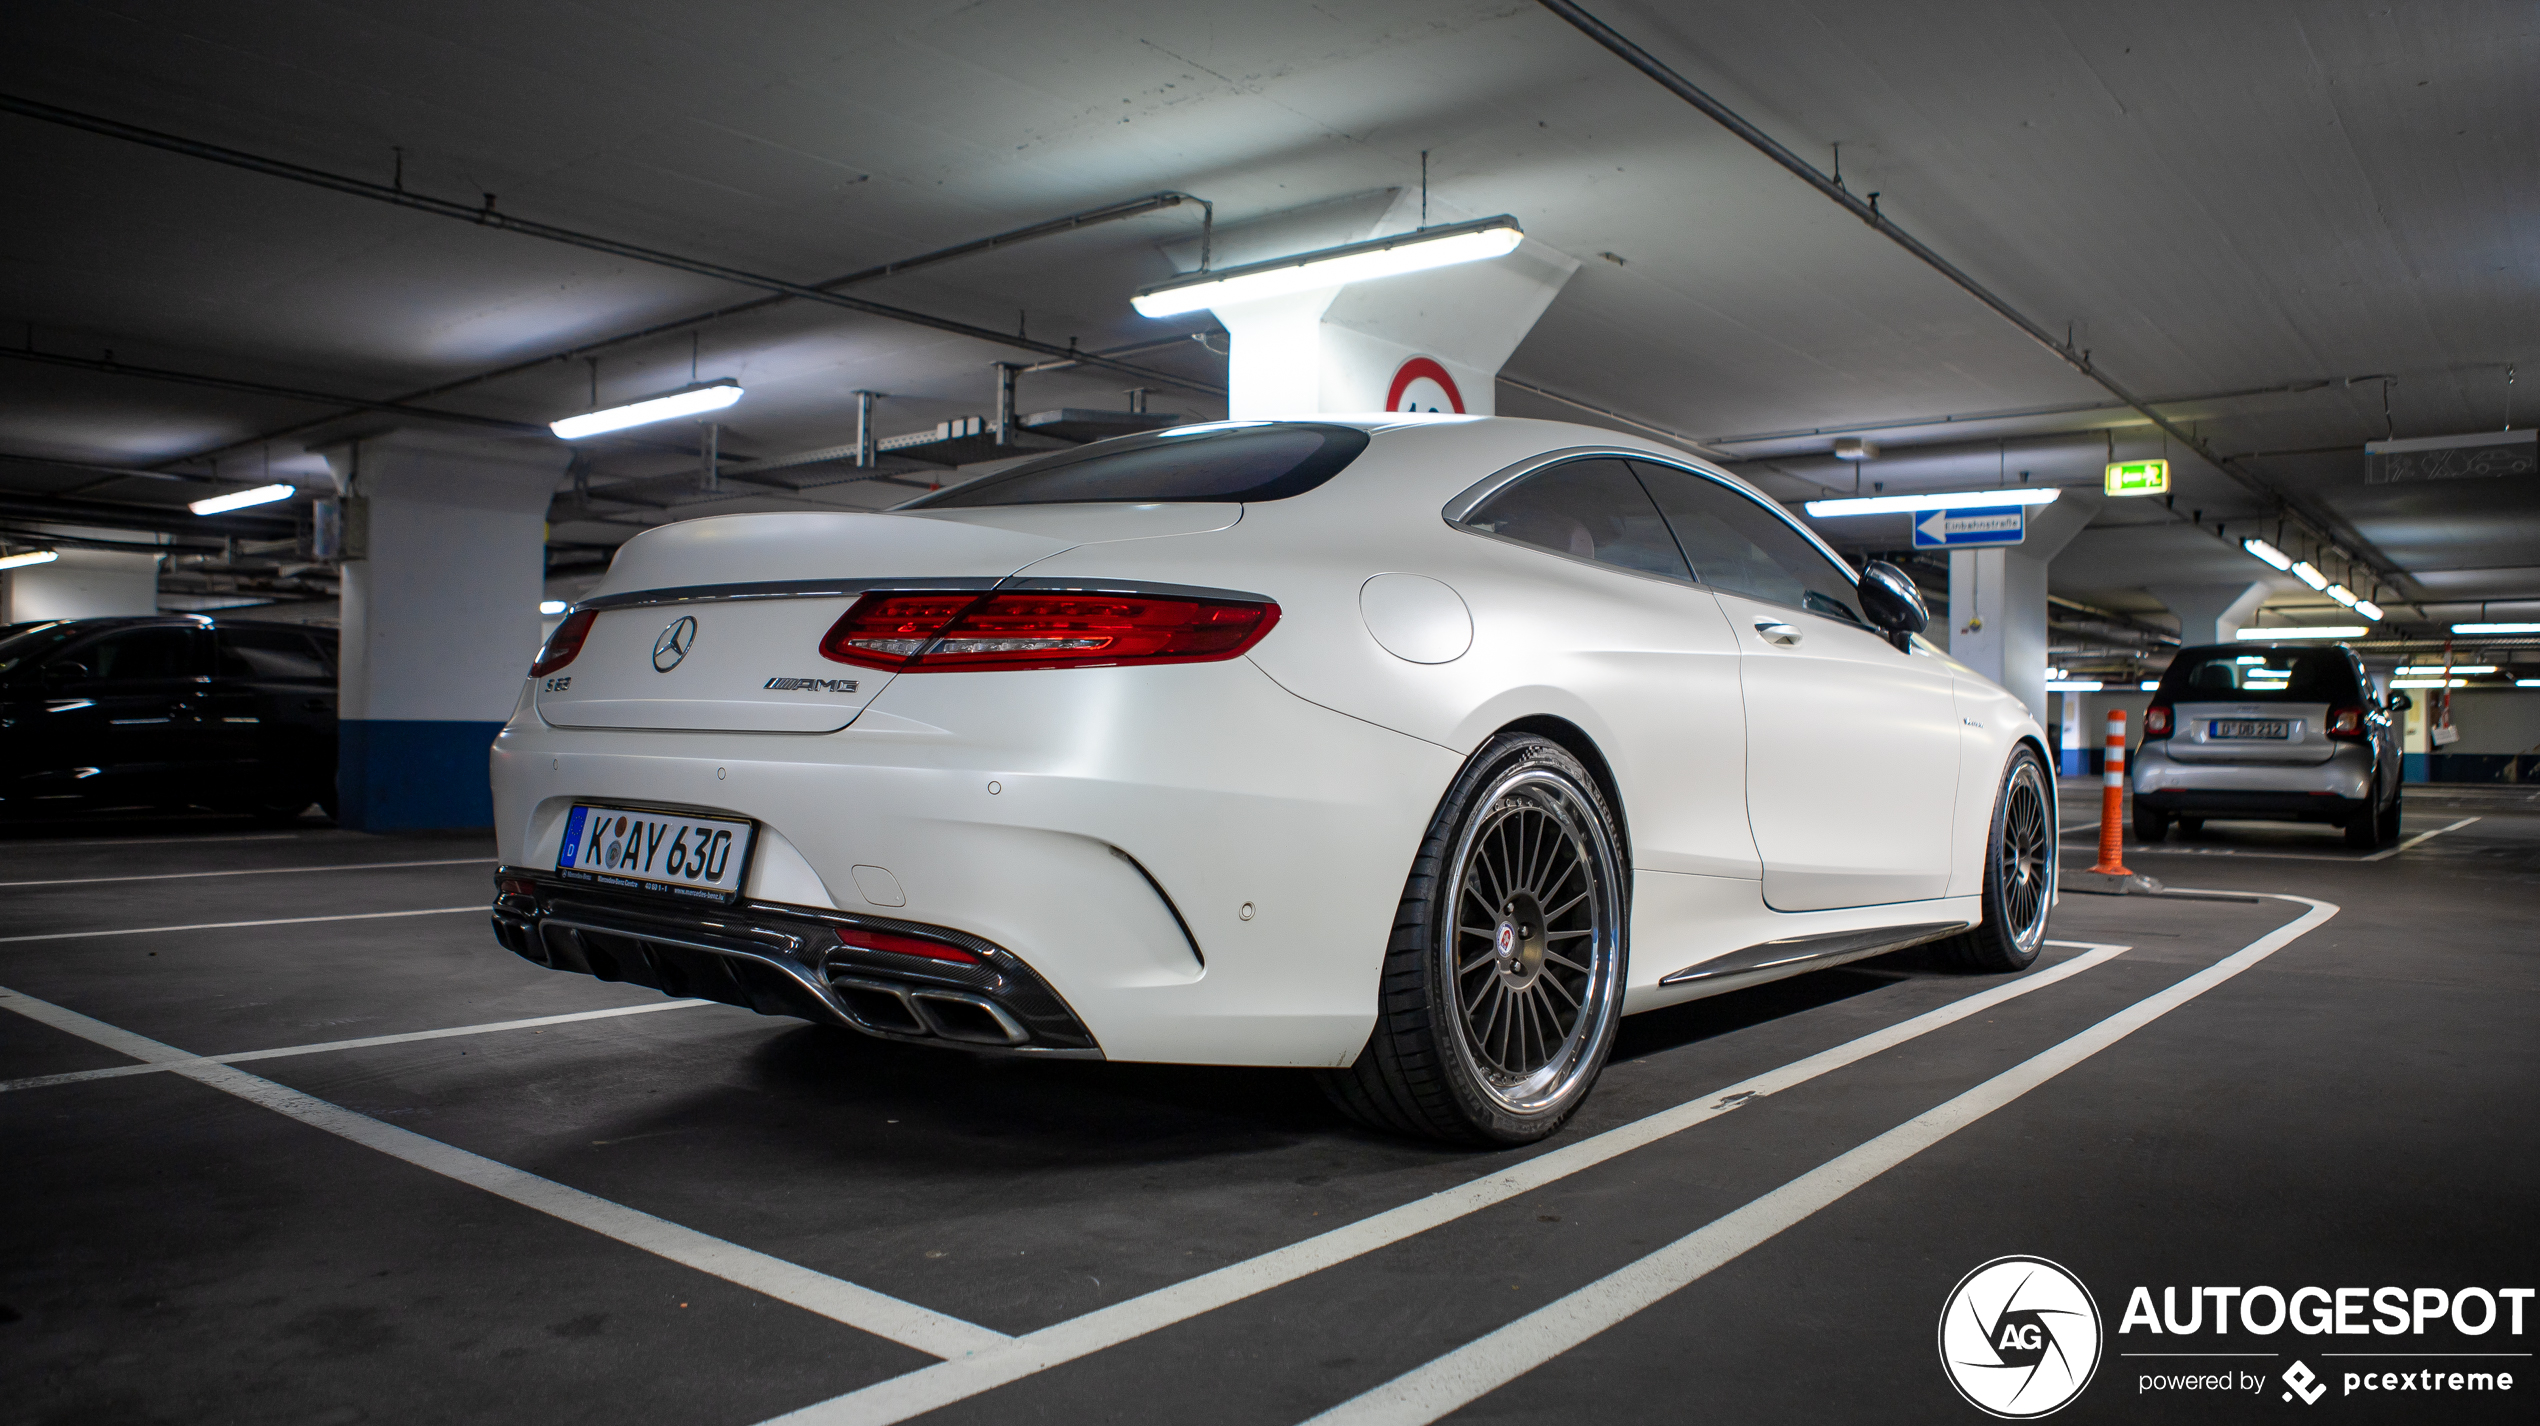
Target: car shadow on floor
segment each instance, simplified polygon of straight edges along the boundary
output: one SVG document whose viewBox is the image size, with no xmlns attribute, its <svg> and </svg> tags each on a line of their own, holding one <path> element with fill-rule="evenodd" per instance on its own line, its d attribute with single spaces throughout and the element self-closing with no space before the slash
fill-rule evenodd
<svg viewBox="0 0 2540 1426">
<path fill-rule="evenodd" d="M 1399 1137 L 1357 1126 L 1328 1102 L 1310 1072 L 1286 1069 L 1041 1060 L 881 1041 L 841 1029 L 805 1025 L 764 1039 L 747 1059 L 745 1078 L 750 1096 L 779 1100 L 759 1112 L 818 1115 L 903 1121 L 890 1156 L 909 1169 L 956 1167 L 993 1141 L 1001 1162 L 1020 1167 L 1042 1157 L 1053 1164 L 1158 1163 L 1260 1153 L 1313 1140 L 1341 1140 L 1388 1149 L 1378 1157 L 1405 1163 L 1471 1156 L 1472 1150 Z M 1950 975 L 1918 948 L 1626 1018 L 1613 1062 L 1630 1062 L 1849 999 L 1905 980 Z M 702 1105 L 667 1112 L 660 1129 L 674 1128 Z M 861 1157 L 870 1149 L 841 1143 L 840 1150 Z M 736 1104 L 706 1111 L 722 1120 Z"/>
</svg>

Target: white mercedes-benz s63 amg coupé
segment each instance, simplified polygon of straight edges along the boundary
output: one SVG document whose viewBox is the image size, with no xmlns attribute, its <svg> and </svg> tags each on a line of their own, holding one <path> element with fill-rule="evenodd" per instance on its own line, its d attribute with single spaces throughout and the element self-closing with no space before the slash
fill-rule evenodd
<svg viewBox="0 0 2540 1426">
<path fill-rule="evenodd" d="M 548 640 L 491 758 L 501 857 L 493 925 L 506 947 L 540 964 L 929 1045 L 1121 1060 L 1316 1067 L 1337 1104 L 1368 1124 L 1474 1143 L 1522 1143 L 1554 1132 L 1590 1091 L 1624 1015 L 1932 940 L 1968 970 L 2014 972 L 2036 958 L 2055 889 L 2054 794 L 2040 729 L 2019 700 L 1917 637 L 1928 617 L 1910 581 L 1883 563 L 1856 573 L 1766 497 L 1669 448 L 1570 424 L 1499 418 L 1380 416 L 1216 423 L 1093 443 L 875 512 L 697 518 L 639 534 Z"/>
</svg>

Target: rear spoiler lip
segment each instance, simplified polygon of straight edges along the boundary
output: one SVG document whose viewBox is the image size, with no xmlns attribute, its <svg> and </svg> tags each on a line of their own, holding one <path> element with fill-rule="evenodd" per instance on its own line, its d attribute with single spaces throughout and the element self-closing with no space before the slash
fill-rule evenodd
<svg viewBox="0 0 2540 1426">
<path fill-rule="evenodd" d="M 572 606 L 573 612 L 692 603 L 752 600 L 850 597 L 878 590 L 894 592 L 1016 592 L 1109 594 L 1156 598 L 1231 600 L 1275 604 L 1273 597 L 1257 593 L 1147 581 L 1080 577 L 1023 578 L 984 576 L 946 577 L 916 576 L 728 583 L 621 592 L 586 599 Z"/>
</svg>

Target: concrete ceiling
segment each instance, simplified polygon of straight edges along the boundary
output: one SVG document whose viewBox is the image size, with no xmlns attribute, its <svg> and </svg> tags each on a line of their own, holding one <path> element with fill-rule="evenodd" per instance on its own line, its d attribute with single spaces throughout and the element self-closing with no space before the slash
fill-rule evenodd
<svg viewBox="0 0 2540 1426">
<path fill-rule="evenodd" d="M 1507 366 L 1510 376 L 1714 446 L 1787 499 L 1878 481 L 1891 491 L 2031 481 L 2094 487 L 2105 457 L 2159 454 L 2160 433 L 1974 300 L 1533 3 L 1024 3 L 679 5 L 214 3 L 32 6 L 0 53 L 0 92 L 323 169 L 447 198 L 806 283 L 1159 189 L 1209 198 L 1233 243 L 1247 221 L 1417 185 L 1426 149 L 1434 208 L 1450 216 L 1507 211 L 1585 266 Z M 1595 12 L 1822 168 L 1840 143 L 1843 182 L 2093 360 L 2333 529 L 2348 552 L 2401 575 L 2388 602 L 2540 597 L 2540 491 L 2529 481 L 2366 486 L 2364 440 L 2494 430 L 2508 421 L 2507 365 L 2540 372 L 2540 8 L 2508 3 L 1733 3 L 1691 8 L 1598 0 Z M 409 211 L 15 115 L 0 115 L 15 220 L 0 235 L 0 345 L 378 400 L 756 296 L 726 283 Z M 695 370 L 745 382 L 723 450 L 761 456 L 851 439 L 853 389 L 881 390 L 885 434 L 988 409 L 997 344 L 795 301 L 695 329 Z M 194 474 L 315 473 L 323 403 L 13 360 L 0 365 L 0 453 Z M 1138 319 L 1127 294 L 1188 264 L 1198 213 L 1188 204 L 858 286 L 855 295 L 1046 341 L 1104 350 L 1203 331 L 1207 321 Z M 2116 500 L 2054 565 L 2057 593 L 2119 611 L 2157 612 L 2145 586 L 2262 574 L 2230 541 L 2274 529 L 2273 501 L 2175 450 L 2178 508 Z M 529 424 L 583 408 L 594 373 L 576 359 L 431 398 L 434 408 Z M 592 483 L 677 493 L 693 436 L 664 428 L 598 450 Z M 189 486 L 0 461 L 0 497 L 83 488 L 93 499 L 173 503 Z M 639 395 L 687 380 L 693 341 L 685 331 L 603 354 L 601 393 Z M 1118 406 L 1134 378 L 1080 368 L 1024 376 L 1021 407 Z M 678 512 L 889 502 L 905 490 L 832 483 L 799 494 L 678 495 Z M 1202 386 L 1223 382 L 1222 357 L 1187 340 L 1128 359 Z M 560 524 L 560 536 L 603 545 L 663 511 Z M 1904 543 L 1903 522 L 1825 525 L 1852 548 Z M 1826 454 L 1836 432 L 1870 435 L 1884 452 L 1860 472 Z M 1154 408 L 1211 416 L 1223 402 L 1155 381 Z M 1577 410 L 1503 387 L 1503 412 L 1580 418 Z M 2526 379 L 2515 424 L 2540 418 Z"/>
</svg>

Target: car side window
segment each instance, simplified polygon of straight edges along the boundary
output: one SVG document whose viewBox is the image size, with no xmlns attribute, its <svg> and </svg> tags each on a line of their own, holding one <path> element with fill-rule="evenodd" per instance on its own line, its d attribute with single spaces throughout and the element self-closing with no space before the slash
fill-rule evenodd
<svg viewBox="0 0 2540 1426">
<path fill-rule="evenodd" d="M 332 681 L 333 675 L 310 636 L 296 630 L 276 628 L 221 627 L 216 635 L 219 653 L 218 670 L 221 676 L 304 681 Z"/>
<path fill-rule="evenodd" d="M 85 667 L 87 677 L 113 681 L 134 681 L 190 677 L 202 672 L 196 629 L 177 627 L 155 627 L 109 633 L 67 652 L 67 658 Z"/>
<path fill-rule="evenodd" d="M 1663 512 L 1699 582 L 1721 590 L 1866 625 L 1857 608 L 1858 595 L 1853 580 L 1785 520 L 1732 488 L 1681 469 L 1635 460 L 1634 467 Z"/>
<path fill-rule="evenodd" d="M 1656 506 L 1623 459 L 1594 458 L 1561 463 L 1532 473 L 1493 494 L 1461 522 L 1469 528 L 1583 559 L 1642 573 L 1689 580 L 1691 573 Z"/>
</svg>

